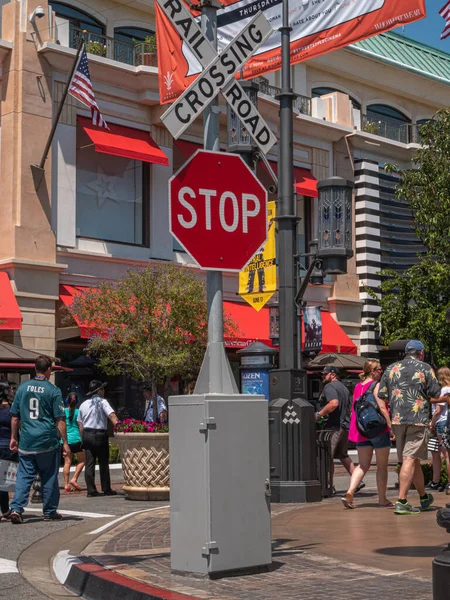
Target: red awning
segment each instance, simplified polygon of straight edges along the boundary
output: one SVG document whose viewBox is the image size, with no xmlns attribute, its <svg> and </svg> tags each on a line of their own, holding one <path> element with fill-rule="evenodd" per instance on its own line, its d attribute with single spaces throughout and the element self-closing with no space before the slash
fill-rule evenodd
<svg viewBox="0 0 450 600">
<path fill-rule="evenodd" d="M 99 152 L 141 161 L 165 166 L 169 166 L 169 161 L 166 155 L 151 137 L 149 133 L 141 130 L 115 124 L 109 124 L 109 130 L 97 127 L 93 125 L 90 119 L 79 116 L 76 118 L 85 132 L 94 144 L 96 152 Z"/>
<path fill-rule="evenodd" d="M 294 166 L 294 186 L 297 194 L 300 194 L 309 197 L 318 198 L 317 181 L 310 171 L 304 168 Z M 275 174 L 278 175 L 278 163 L 273 161 L 269 161 L 271 167 Z M 264 162 L 262 162 L 263 167 L 267 173 L 267 169 Z"/>
<path fill-rule="evenodd" d="M 22 316 L 13 290 L 7 273 L 5 272 L 0 272 L 0 330 L 22 330 Z"/>
<path fill-rule="evenodd" d="M 69 310 L 76 296 L 81 294 L 86 288 L 78 286 L 74 286 L 66 285 L 61 284 L 59 288 L 59 293 L 60 299 L 63 303 Z M 76 323 L 80 330 L 80 337 L 84 339 L 89 339 L 94 334 L 96 330 L 94 326 L 87 324 L 83 323 L 74 315 L 72 315 Z"/>
<path fill-rule="evenodd" d="M 197 150 L 202 149 L 201 145 L 196 143 L 184 140 L 174 140 L 174 144 L 180 151 L 183 155 L 187 161 Z"/>
<path fill-rule="evenodd" d="M 228 348 L 244 348 L 256 341 L 260 341 L 272 347 L 272 342 L 270 338 L 269 312 L 269 308 L 264 308 L 257 312 L 250 306 L 242 303 L 224 302 L 224 310 L 240 330 L 238 335 L 234 338 L 225 338 L 225 346 Z M 347 335 L 329 312 L 322 312 L 322 334 L 323 338 L 321 354 L 331 352 L 357 354 L 357 347 Z"/>
<path fill-rule="evenodd" d="M 329 312 L 321 312 L 322 322 L 322 348 L 321 353 L 327 353 L 331 352 L 338 353 L 342 353 L 357 354 L 357 347 Z M 303 340 L 304 338 L 304 328 L 303 330 Z"/>
<path fill-rule="evenodd" d="M 242 303 L 224 302 L 224 313 L 226 313 L 240 330 L 238 335 L 233 338 L 225 338 L 225 347 L 238 349 L 246 347 L 255 341 L 259 341 L 269 346 L 273 346 L 269 336 L 269 308 L 263 308 L 258 312 L 247 304 Z"/>
</svg>

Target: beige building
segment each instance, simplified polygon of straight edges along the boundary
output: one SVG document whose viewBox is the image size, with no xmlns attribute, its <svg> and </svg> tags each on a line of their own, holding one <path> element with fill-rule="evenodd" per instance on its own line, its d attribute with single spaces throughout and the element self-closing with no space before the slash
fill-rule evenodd
<svg viewBox="0 0 450 600">
<path fill-rule="evenodd" d="M 100 281 L 116 278 L 132 267 L 146 265 L 152 260 L 174 261 L 196 268 L 170 235 L 168 224 L 167 180 L 202 140 L 201 119 L 186 131 L 182 143 L 175 143 L 161 123 L 154 37 L 154 11 L 152 3 L 135 0 L 55 1 L 39 0 L 1 0 L 1 27 L 0 180 L 2 217 L 0 221 L 0 271 L 7 274 L 22 317 L 21 328 L 8 328 L 0 313 L 0 338 L 32 350 L 74 359 L 84 348 L 82 323 L 69 327 L 61 322 L 59 306 L 69 304 L 76 287 L 95 287 Z M 296 94 L 294 125 L 294 166 L 308 171 L 311 182 L 336 175 L 355 180 L 355 256 L 349 265 L 349 274 L 308 289 L 307 300 L 329 312 L 363 354 L 377 351 L 376 334 L 368 321 L 377 313 L 367 294 L 363 285 L 376 286 L 378 268 L 389 265 L 401 269 L 414 261 L 418 246 L 410 229 L 408 208 L 393 199 L 394 179 L 383 171 L 385 162 L 408 166 L 418 141 L 417 125 L 448 104 L 450 56 L 392 33 L 383 35 L 291 68 Z M 69 96 L 41 180 L 34 166 L 40 161 L 83 30 L 86 37 L 91 76 L 98 103 L 107 121 L 127 147 L 143 135 L 149 135 L 167 160 L 167 167 L 150 154 L 145 162 L 132 159 L 127 151 L 113 155 L 101 152 L 89 136 L 89 110 Z M 244 307 L 237 302 L 237 276 L 224 275 L 225 299 L 242 321 L 243 339 L 233 345 L 245 345 L 245 340 L 268 338 L 268 310 L 245 328 Z M 278 103 L 276 99 L 281 74 L 270 73 L 261 82 L 258 108 L 273 130 L 278 135 Z M 298 234 L 300 252 L 304 252 L 317 226 L 317 200 L 300 194 L 297 201 L 300 222 Z M 226 106 L 222 105 L 221 125 L 222 147 L 226 148 Z M 265 171 L 258 167 L 258 174 L 265 185 L 271 183 Z M 29 19 L 39 5 L 44 16 Z M 268 158 L 277 162 L 276 147 Z"/>
</svg>

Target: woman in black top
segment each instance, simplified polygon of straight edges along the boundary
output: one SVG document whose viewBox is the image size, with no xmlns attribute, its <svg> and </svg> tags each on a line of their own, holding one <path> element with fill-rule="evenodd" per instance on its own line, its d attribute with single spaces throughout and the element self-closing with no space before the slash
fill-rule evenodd
<svg viewBox="0 0 450 600">
<path fill-rule="evenodd" d="M 0 384 L 0 459 L 9 460 L 16 460 L 17 458 L 16 453 L 13 453 L 9 448 L 11 436 L 11 424 L 10 403 L 12 400 L 12 390 L 10 386 L 7 382 L 2 381 Z M 7 491 L 0 491 L 0 509 L 2 514 L 1 521 L 5 521 L 9 519 L 10 512 L 9 505 L 9 496 Z"/>
</svg>

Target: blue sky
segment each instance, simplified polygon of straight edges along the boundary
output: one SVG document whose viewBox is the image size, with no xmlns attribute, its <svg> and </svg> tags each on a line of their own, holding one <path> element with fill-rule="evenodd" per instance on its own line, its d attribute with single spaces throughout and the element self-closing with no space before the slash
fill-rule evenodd
<svg viewBox="0 0 450 600">
<path fill-rule="evenodd" d="M 444 19 L 439 15 L 439 11 L 447 0 L 426 0 L 427 16 L 426 18 L 405 26 L 405 35 L 419 41 L 430 45 L 446 52 L 450 52 L 450 37 L 445 40 L 440 41 L 440 36 L 445 24 Z M 401 33 L 403 29 L 399 28 L 394 31 Z"/>
</svg>

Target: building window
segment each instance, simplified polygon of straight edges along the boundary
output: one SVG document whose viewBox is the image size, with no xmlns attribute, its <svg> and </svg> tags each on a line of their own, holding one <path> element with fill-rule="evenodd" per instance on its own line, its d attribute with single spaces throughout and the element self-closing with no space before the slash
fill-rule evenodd
<svg viewBox="0 0 450 600">
<path fill-rule="evenodd" d="M 140 28 L 126 27 L 123 27 L 114 29 L 114 59 L 127 64 L 136 65 L 146 64 L 142 57 L 142 53 L 148 53 L 153 50 L 156 50 L 156 39 L 153 31 Z M 154 63 L 156 66 L 156 59 Z"/>
<path fill-rule="evenodd" d="M 147 163 L 97 152 L 92 143 L 79 124 L 77 130 L 76 178 L 76 223 L 77 237 L 81 237 L 134 245 L 148 246 L 148 238 L 150 171 Z"/>
<path fill-rule="evenodd" d="M 336 92 L 345 93 L 347 92 L 340 92 L 340 90 L 328 87 L 316 87 L 318 88 L 313 88 L 311 93 L 313 98 L 315 97 L 319 97 Z M 350 96 L 349 97 L 350 99 L 354 108 L 358 110 L 361 110 L 361 105 L 357 100 Z"/>
<path fill-rule="evenodd" d="M 386 105 L 375 104 L 367 107 L 367 117 L 374 119 L 378 118 L 384 121 L 400 125 L 404 124 L 411 123 L 411 120 L 405 115 L 396 109 Z"/>
<path fill-rule="evenodd" d="M 386 105 L 374 104 L 367 107 L 367 115 L 363 115 L 362 124 L 363 131 L 407 144 L 413 140 L 411 121 L 408 117 L 398 110 Z"/>
<path fill-rule="evenodd" d="M 118 41 L 126 42 L 131 43 L 135 43 L 144 42 L 148 38 L 154 35 L 156 32 L 149 30 L 140 28 L 128 27 L 122 27 L 114 29 L 114 39 Z"/>
<path fill-rule="evenodd" d="M 105 29 L 102 23 L 101 23 L 86 13 L 75 8 L 58 2 L 52 2 L 48 4 L 55 13 L 56 17 L 59 17 L 69 21 L 70 25 L 81 30 L 85 30 L 91 33 L 102 35 L 105 33 Z"/>
</svg>

